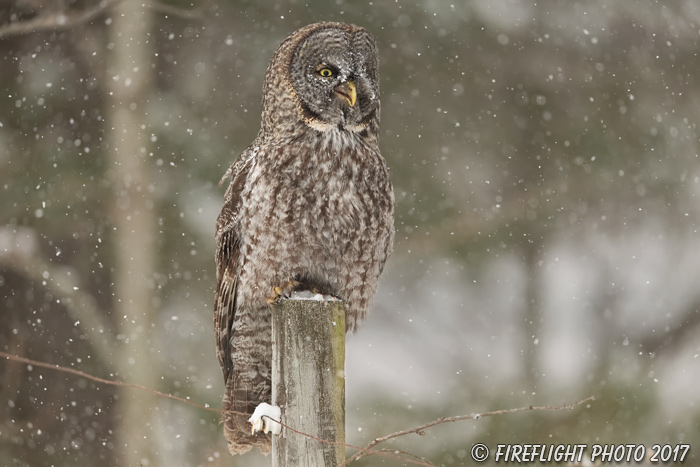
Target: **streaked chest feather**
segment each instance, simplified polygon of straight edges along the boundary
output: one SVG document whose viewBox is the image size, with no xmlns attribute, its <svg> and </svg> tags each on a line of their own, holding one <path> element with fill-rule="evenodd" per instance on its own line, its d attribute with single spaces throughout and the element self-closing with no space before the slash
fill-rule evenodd
<svg viewBox="0 0 700 467">
<path fill-rule="evenodd" d="M 301 234 L 311 229 L 326 237 L 338 239 L 348 230 L 360 231 L 370 223 L 375 210 L 373 204 L 379 201 L 384 202 L 380 193 L 386 191 L 388 178 L 383 161 L 377 150 L 354 135 L 347 136 L 347 132 L 333 131 L 311 143 L 303 139 L 270 148 L 266 153 L 257 153 L 248 181 L 244 197 L 248 202 L 249 213 L 265 211 L 269 220 L 279 228 Z"/>
</svg>

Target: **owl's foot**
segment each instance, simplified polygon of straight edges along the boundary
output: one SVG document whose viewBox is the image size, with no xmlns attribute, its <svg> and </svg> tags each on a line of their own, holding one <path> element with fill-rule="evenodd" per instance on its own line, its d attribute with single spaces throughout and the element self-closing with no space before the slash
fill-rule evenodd
<svg viewBox="0 0 700 467">
<path fill-rule="evenodd" d="M 251 436 L 260 431 L 266 434 L 270 432 L 274 434 L 280 434 L 282 426 L 278 423 L 281 417 L 281 411 L 280 407 L 270 405 L 266 403 L 261 403 L 256 408 L 254 412 L 248 421 L 251 423 Z"/>
<path fill-rule="evenodd" d="M 291 294 L 301 283 L 298 281 L 292 279 L 285 284 L 281 286 L 277 286 L 273 287 L 270 295 L 266 300 L 268 304 L 272 304 L 278 302 L 279 300 L 286 299 L 290 298 Z"/>
</svg>

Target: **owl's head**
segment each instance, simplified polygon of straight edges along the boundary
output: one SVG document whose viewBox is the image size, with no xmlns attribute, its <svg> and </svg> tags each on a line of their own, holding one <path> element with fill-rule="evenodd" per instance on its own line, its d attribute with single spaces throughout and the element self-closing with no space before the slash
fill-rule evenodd
<svg viewBox="0 0 700 467">
<path fill-rule="evenodd" d="M 341 23 L 316 23 L 301 29 L 289 36 L 280 46 L 267 71 L 264 102 L 264 114 L 268 114 L 271 123 L 282 123 L 269 112 L 287 114 L 289 110 L 297 116 L 295 120 L 319 131 L 337 129 L 359 133 L 376 133 L 379 115 L 379 88 L 377 48 L 373 36 L 361 27 Z"/>
</svg>

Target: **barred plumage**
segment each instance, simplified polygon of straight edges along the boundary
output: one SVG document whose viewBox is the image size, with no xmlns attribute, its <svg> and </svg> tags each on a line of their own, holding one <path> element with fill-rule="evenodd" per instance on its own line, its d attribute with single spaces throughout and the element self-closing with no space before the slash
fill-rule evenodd
<svg viewBox="0 0 700 467">
<path fill-rule="evenodd" d="M 217 286 L 214 318 L 218 357 L 226 385 L 222 408 L 250 414 L 260 402 L 270 402 L 271 337 L 269 300 L 274 297 L 275 287 L 317 290 L 345 300 L 348 330 L 355 330 L 368 311 L 377 286 L 377 282 L 393 243 L 394 195 L 387 168 L 378 148 L 379 94 L 376 45 L 370 34 L 360 27 L 338 23 L 317 23 L 298 30 L 283 41 L 270 63 L 265 78 L 261 132 L 225 174 L 231 179 L 217 223 Z M 249 435 L 248 415 L 224 415 L 224 429 L 231 453 L 243 453 L 254 447 L 270 452 L 269 435 Z"/>
</svg>

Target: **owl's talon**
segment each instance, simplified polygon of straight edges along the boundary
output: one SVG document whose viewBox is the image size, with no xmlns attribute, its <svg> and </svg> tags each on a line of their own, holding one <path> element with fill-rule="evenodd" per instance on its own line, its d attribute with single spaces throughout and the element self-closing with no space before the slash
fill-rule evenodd
<svg viewBox="0 0 700 467">
<path fill-rule="evenodd" d="M 282 286 L 273 286 L 271 295 L 265 300 L 269 304 L 273 304 L 277 302 L 282 299 L 287 299 L 291 297 L 291 294 L 297 287 L 301 285 L 301 282 L 292 279 Z"/>
<path fill-rule="evenodd" d="M 258 431 L 263 431 L 264 429 L 264 420 L 262 419 L 258 419 L 254 421 L 251 421 L 251 436 L 255 434 Z"/>
</svg>

